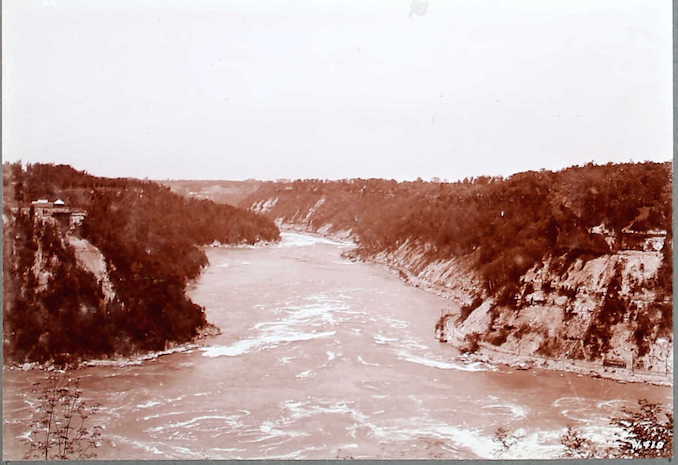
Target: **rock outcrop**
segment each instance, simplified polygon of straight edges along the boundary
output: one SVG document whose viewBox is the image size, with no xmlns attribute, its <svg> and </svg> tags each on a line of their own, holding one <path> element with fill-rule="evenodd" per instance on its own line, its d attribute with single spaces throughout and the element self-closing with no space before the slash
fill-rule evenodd
<svg viewBox="0 0 678 465">
<path fill-rule="evenodd" d="M 94 275 L 101 286 L 103 294 L 108 301 L 112 301 L 115 296 L 113 285 L 111 282 L 104 255 L 98 248 L 85 239 L 69 234 L 67 240 L 74 250 L 76 258 L 80 267 Z"/>
<path fill-rule="evenodd" d="M 584 256 L 576 259 L 555 255 L 546 257 L 522 276 L 515 291 L 502 299 L 489 295 L 480 276 L 468 258 L 432 258 L 433 245 L 409 238 L 394 250 L 365 251 L 360 248 L 343 253 L 347 258 L 383 264 L 396 273 L 404 282 L 448 298 L 451 302 L 449 314 L 444 316 L 438 327 L 441 339 L 467 351 L 470 341 L 477 341 L 475 349 L 492 359 L 506 361 L 523 359 L 564 370 L 593 371 L 604 376 L 646 373 L 656 380 L 672 378 L 673 342 L 670 314 L 672 310 L 671 296 L 664 295 L 657 285 L 658 273 L 666 256 L 660 251 L 641 246 L 636 250 L 617 250 L 595 257 Z M 310 232 L 340 239 L 352 239 L 359 243 L 361 239 L 343 225 L 324 223 L 320 207 L 325 203 L 325 197 L 296 207 L 293 214 L 277 216 L 274 221 L 281 228 Z M 279 197 L 254 202 L 251 209 L 275 215 Z"/>
<path fill-rule="evenodd" d="M 602 376 L 635 378 L 669 382 L 673 372 L 673 340 L 670 313 L 672 309 L 671 299 L 656 288 L 657 275 L 663 259 L 662 252 L 638 251 L 621 251 L 587 260 L 577 259 L 563 267 L 562 258 L 550 258 L 531 269 L 521 278 L 518 292 L 509 304 L 501 304 L 484 292 L 481 281 L 470 266 L 459 259 L 429 261 L 426 257 L 426 246 L 408 242 L 392 252 L 384 252 L 362 257 L 353 250 L 345 256 L 386 265 L 407 283 L 438 294 L 451 300 L 450 312 L 441 318 L 438 329 L 440 339 L 468 352 L 471 340 L 479 342 L 472 351 L 478 350 L 487 358 L 509 363 L 520 360 L 560 369 L 597 373 Z"/>
</svg>

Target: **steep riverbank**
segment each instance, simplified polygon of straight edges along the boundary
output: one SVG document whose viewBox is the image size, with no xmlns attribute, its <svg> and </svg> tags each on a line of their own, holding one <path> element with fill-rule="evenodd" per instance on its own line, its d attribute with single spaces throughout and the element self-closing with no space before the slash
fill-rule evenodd
<svg viewBox="0 0 678 465">
<path fill-rule="evenodd" d="M 147 362 L 154 361 L 161 357 L 190 351 L 204 347 L 209 344 L 210 338 L 221 334 L 221 329 L 209 323 L 197 331 L 198 335 L 194 337 L 192 341 L 185 343 L 168 343 L 166 350 L 156 351 L 143 351 L 130 354 L 110 354 L 104 357 L 79 360 L 57 364 L 52 361 L 40 362 L 25 362 L 5 361 L 3 368 L 10 371 L 65 372 L 71 372 L 88 367 L 106 366 L 117 367 L 137 366 Z"/>
<path fill-rule="evenodd" d="M 620 305 L 631 303 L 637 312 L 650 312 L 657 305 L 671 305 L 656 299 L 655 295 L 642 287 L 643 282 L 653 279 L 659 266 L 660 254 L 649 252 L 610 254 L 585 263 L 577 260 L 563 272 L 557 273 L 549 268 L 550 262 L 531 270 L 521 280 L 521 299 L 513 310 L 493 315 L 496 302 L 478 291 L 481 287 L 472 270 L 459 260 L 443 260 L 429 263 L 425 258 L 425 246 L 405 245 L 394 252 L 363 256 L 353 251 L 344 254 L 348 258 L 384 265 L 406 283 L 451 300 L 451 307 L 442 317 L 443 325 L 441 338 L 464 351 L 469 351 L 469 338 L 477 337 L 477 345 L 464 356 L 480 361 L 505 364 L 521 368 L 537 367 L 571 372 L 623 381 L 669 385 L 673 384 L 673 350 L 670 327 L 660 334 L 654 333 L 654 343 L 646 343 L 646 352 L 639 356 L 635 337 L 638 325 L 630 314 L 613 326 L 610 345 L 601 357 L 586 359 L 578 349 L 585 345 L 584 337 L 596 323 L 596 318 L 614 291 Z M 610 289 L 620 277 L 619 289 Z M 549 291 L 542 289 L 545 282 L 549 282 Z M 492 338 L 498 332 L 501 337 Z"/>
<path fill-rule="evenodd" d="M 480 178 L 451 183 L 401 182 L 381 179 L 307 180 L 263 184 L 240 204 L 281 224 L 295 224 L 304 230 L 322 234 L 352 236 L 358 246 L 353 258 L 385 264 L 397 270 L 398 275 L 409 283 L 449 297 L 453 304 L 436 324 L 440 338 L 468 351 L 475 351 L 481 342 L 516 355 L 598 363 L 605 370 L 647 371 L 670 380 L 672 368 L 672 238 L 671 205 L 672 173 L 671 164 L 646 163 L 573 166 L 564 170 L 517 173 L 508 178 Z"/>
<path fill-rule="evenodd" d="M 481 292 L 482 283 L 469 264 L 457 259 L 431 261 L 426 256 L 428 246 L 408 241 L 395 251 L 364 255 L 356 249 L 345 251 L 342 256 L 351 260 L 382 265 L 398 276 L 405 283 L 448 299 L 451 307 L 441 315 L 443 324 L 441 338 L 464 352 L 460 359 L 509 365 L 520 369 L 540 368 L 569 372 L 621 381 L 673 385 L 673 354 L 670 328 L 664 328 L 662 333 L 646 334 L 655 341 L 645 344 L 645 352 L 639 355 L 637 337 L 638 313 L 656 311 L 657 320 L 662 316 L 657 307 L 670 304 L 648 288 L 661 266 L 661 253 L 651 251 L 629 251 L 606 255 L 590 260 L 575 260 L 566 267 L 556 267 L 557 259 L 550 259 L 532 269 L 521 278 L 520 292 L 514 310 L 493 315 L 496 304 L 494 299 Z M 635 314 L 624 315 L 611 329 L 609 347 L 598 357 L 587 357 L 585 335 L 591 332 L 604 305 L 613 298 L 618 306 L 634 306 Z M 287 224 L 278 219 L 277 223 L 282 229 L 341 240 L 353 237 L 348 230 L 331 233 L 331 225 L 315 228 L 307 224 Z M 469 338 L 477 338 L 473 353 L 469 353 Z"/>
<path fill-rule="evenodd" d="M 236 244 L 279 240 L 279 230 L 270 219 L 245 210 L 203 199 L 186 199 L 153 182 L 124 178 L 95 177 L 66 165 L 13 163 L 3 165 L 3 181 L 12 195 L 6 199 L 3 228 L 4 245 L 3 350 L 5 361 L 48 365 L 73 366 L 84 360 L 116 358 L 146 353 L 158 353 L 183 344 L 190 344 L 210 329 L 202 309 L 186 296 L 187 287 L 209 263 L 201 247 L 214 242 Z"/>
<path fill-rule="evenodd" d="M 608 380 L 537 368 L 524 371 L 471 360 L 455 360 L 456 350 L 433 339 L 432 322 L 449 300 L 404 285 L 379 266 L 348 261 L 339 256 L 349 246 L 328 239 L 285 232 L 280 244 L 264 247 L 206 247 L 210 264 L 190 288 L 188 297 L 205 308 L 208 320 L 223 329 L 220 335 L 208 338 L 205 345 L 130 364 L 98 364 L 80 367 L 67 375 L 80 378 L 80 387 L 90 400 L 102 405 L 92 424 L 106 425 L 96 459 L 232 459 L 430 459 L 557 458 L 563 453 L 559 438 L 569 424 L 579 427 L 597 444 L 609 444 L 615 435 L 609 421 L 644 398 L 671 408 L 671 388 L 637 383 L 624 385 Z M 3 455 L 7 459 L 20 459 L 23 453 L 21 439 L 25 437 L 37 404 L 32 384 L 45 376 L 36 370 L 5 370 L 3 404 L 5 419 Z M 492 437 L 499 426 L 521 433 L 521 447 L 499 456 Z"/>
</svg>

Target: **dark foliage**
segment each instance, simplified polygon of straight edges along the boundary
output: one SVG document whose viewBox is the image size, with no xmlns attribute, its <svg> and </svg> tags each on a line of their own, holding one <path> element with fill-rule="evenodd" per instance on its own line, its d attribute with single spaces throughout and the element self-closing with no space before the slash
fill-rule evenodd
<svg viewBox="0 0 678 465">
<path fill-rule="evenodd" d="M 602 224 L 616 234 L 629 225 L 638 228 L 671 230 L 671 164 L 646 162 L 638 163 L 575 166 L 561 171 L 529 171 L 506 178 L 482 177 L 451 183 L 401 182 L 378 179 L 358 179 L 334 181 L 302 180 L 286 183 L 265 183 L 253 194 L 244 199 L 240 205 L 248 207 L 259 201 L 275 198 L 280 199 L 268 214 L 291 223 L 303 222 L 306 213 L 321 199 L 325 199 L 309 220 L 311 228 L 331 224 L 334 230 L 352 230 L 359 240 L 360 254 L 367 255 L 397 248 L 408 240 L 429 244 L 428 260 L 466 256 L 479 273 L 489 294 L 496 296 L 508 285 L 514 285 L 527 270 L 547 255 L 563 256 L 561 267 L 566 267 L 577 258 L 589 259 L 611 251 L 602 236 L 589 233 L 589 228 Z M 662 285 L 669 295 L 672 262 L 665 259 Z"/>
<path fill-rule="evenodd" d="M 617 428 L 616 440 L 603 444 L 596 443 L 591 439 L 579 428 L 569 425 L 560 438 L 560 442 L 563 447 L 562 457 L 578 459 L 654 459 L 671 457 L 673 450 L 673 413 L 659 404 L 640 399 L 636 409 L 623 408 L 622 414 L 611 418 L 608 423 Z M 499 444 L 497 455 L 501 455 L 520 443 L 521 438 L 507 428 L 501 427 L 495 431 L 494 441 Z"/>
<path fill-rule="evenodd" d="M 473 311 L 481 305 L 483 301 L 481 297 L 476 296 L 470 304 L 462 306 L 460 313 L 456 321 L 457 325 L 462 324 L 470 315 Z"/>
<path fill-rule="evenodd" d="M 664 409 L 658 404 L 641 399 L 637 411 L 625 408 L 623 416 L 614 418 L 611 423 L 621 428 L 626 433 L 617 440 L 621 458 L 650 458 L 671 457 L 673 450 L 673 413 Z"/>
<path fill-rule="evenodd" d="M 503 426 L 496 429 L 493 438 L 493 442 L 497 443 L 497 448 L 495 453 L 500 456 L 508 452 L 511 448 L 517 444 L 520 439 L 520 437 L 506 427 Z"/>
<path fill-rule="evenodd" d="M 566 431 L 561 437 L 561 443 L 564 448 L 563 456 L 569 458 L 612 458 L 635 459 L 651 459 L 671 457 L 673 450 L 673 414 L 658 404 L 650 402 L 644 399 L 639 399 L 637 409 L 624 408 L 622 414 L 611 419 L 610 424 L 618 428 L 617 438 L 614 444 L 602 446 L 595 444 L 589 439 L 577 428 L 569 426 Z"/>
<path fill-rule="evenodd" d="M 467 353 L 472 354 L 476 352 L 480 349 L 480 343 L 481 335 L 477 331 L 472 333 L 468 334 L 464 337 L 464 344 L 460 348 L 460 353 Z"/>
<path fill-rule="evenodd" d="M 5 285 L 5 353 L 12 359 L 63 363 L 84 357 L 147 350 L 162 350 L 169 344 L 190 341 L 206 323 L 203 309 L 185 296 L 186 285 L 199 274 L 208 261 L 200 246 L 216 241 L 223 243 L 252 243 L 279 239 L 279 230 L 269 219 L 231 206 L 216 204 L 208 200 L 186 199 L 155 183 L 130 179 L 110 179 L 94 177 L 64 165 L 33 164 L 23 169 L 16 165 L 5 165 L 4 176 L 6 192 L 12 186 L 14 195 L 9 204 L 16 207 L 15 212 L 5 207 L 5 213 L 14 220 L 4 224 L 5 242 L 9 249 L 4 258 L 5 275 L 11 283 Z M 57 223 L 37 220 L 19 208 L 35 198 L 63 198 L 67 204 L 87 210 L 87 216 L 80 230 L 68 232 L 86 238 L 103 253 L 116 296 L 112 301 L 105 300 L 98 279 L 78 265 L 74 251 L 66 240 L 67 231 Z M 50 274 L 48 282 L 39 285 L 36 275 L 37 267 Z M 38 249 L 41 255 L 40 263 L 35 264 Z"/>
<path fill-rule="evenodd" d="M 33 415 L 29 435 L 25 442 L 27 446 L 25 459 L 56 460 L 91 459 L 96 457 L 96 449 L 100 444 L 102 426 L 92 424 L 91 417 L 98 413 L 99 406 L 83 398 L 78 379 L 71 379 L 58 374 L 50 374 L 45 381 L 34 383 L 34 390 L 37 395 L 37 405 Z"/>
<path fill-rule="evenodd" d="M 600 307 L 596 312 L 588 329 L 584 337 L 584 341 L 588 348 L 588 354 L 590 359 L 598 358 L 610 349 L 610 343 L 612 335 L 611 331 L 613 326 L 621 322 L 624 317 L 627 313 L 627 308 L 629 304 L 624 298 L 620 297 L 622 275 L 620 263 L 618 262 L 615 267 L 615 273 L 611 279 L 607 289 L 607 292 Z"/>
<path fill-rule="evenodd" d="M 494 346 L 499 346 L 505 343 L 508 338 L 510 331 L 506 328 L 502 327 L 492 332 L 486 336 L 486 340 L 491 344 L 496 345 Z"/>
<path fill-rule="evenodd" d="M 646 284 L 669 300 L 672 290 L 672 217 L 671 202 L 672 176 L 670 163 L 633 163 L 577 166 L 558 171 L 533 171 L 516 174 L 508 178 L 483 177 L 452 183 L 402 182 L 377 179 L 358 179 L 334 181 L 307 180 L 279 183 L 263 183 L 255 193 L 244 199 L 241 205 L 247 207 L 265 200 L 278 199 L 268 215 L 292 223 L 307 222 L 311 229 L 331 225 L 330 231 L 351 230 L 360 244 L 354 255 L 366 257 L 395 250 L 406 242 L 427 245 L 426 255 L 416 266 L 421 267 L 436 260 L 457 259 L 474 270 L 481 279 L 485 296 L 492 296 L 495 306 L 490 310 L 491 326 L 485 341 L 500 345 L 509 334 L 505 329 L 493 326 L 503 311 L 519 311 L 524 299 L 533 289 L 520 290 L 521 279 L 530 268 L 550 257 L 552 274 L 563 274 L 577 260 L 585 261 L 620 250 L 623 229 L 629 227 L 637 231 L 664 230 L 668 233 L 663 260 L 655 283 Z M 621 277 L 618 272 L 591 326 L 584 336 L 587 355 L 594 359 L 609 349 L 611 326 L 621 321 L 632 308 L 619 295 Z M 668 308 L 661 307 L 661 321 L 653 316 L 639 326 L 636 339 L 646 338 L 650 324 L 670 329 L 671 313 Z M 577 295 L 578 289 L 558 287 L 557 292 L 571 300 Z M 610 238 L 590 230 L 600 224 L 610 233 Z M 553 282 L 545 281 L 540 289 L 546 293 L 555 291 Z M 543 351 L 549 353 L 557 349 L 552 341 L 544 341 Z M 474 308 L 463 309 L 457 322 L 462 323 Z M 657 333 L 642 343 L 648 345 Z M 566 319 L 572 318 L 572 311 L 567 311 Z"/>
<path fill-rule="evenodd" d="M 568 458 L 589 459 L 596 458 L 597 449 L 594 443 L 583 435 L 579 430 L 572 426 L 568 426 L 565 433 L 561 436 L 560 441 L 564 448 L 563 457 Z"/>
</svg>

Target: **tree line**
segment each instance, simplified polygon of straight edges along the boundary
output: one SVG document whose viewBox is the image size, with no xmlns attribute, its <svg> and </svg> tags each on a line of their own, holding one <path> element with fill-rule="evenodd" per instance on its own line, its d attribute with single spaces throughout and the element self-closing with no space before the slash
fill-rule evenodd
<svg viewBox="0 0 678 465">
<path fill-rule="evenodd" d="M 430 245 L 427 258 L 431 260 L 465 256 L 483 278 L 487 293 L 497 296 L 514 284 L 522 274 L 549 253 L 568 256 L 571 260 L 577 256 L 594 257 L 611 252 L 602 235 L 590 234 L 588 229 L 601 224 L 618 236 L 625 227 L 641 231 L 659 229 L 669 232 L 664 253 L 669 256 L 672 236 L 671 163 L 644 162 L 615 164 L 574 166 L 560 171 L 528 171 L 508 177 L 479 177 L 451 183 L 407 182 L 379 179 L 359 179 L 332 181 L 314 180 L 298 180 L 287 183 L 264 182 L 259 190 L 242 201 L 241 206 L 250 207 L 254 202 L 278 197 L 279 201 L 267 215 L 291 222 L 297 221 L 320 200 L 324 199 L 310 219 L 310 226 L 316 228 L 330 223 L 333 230 L 351 230 L 358 239 L 360 252 L 366 255 L 396 249 L 410 239 Z M 661 283 L 670 295 L 671 260 L 664 260 Z"/>
<path fill-rule="evenodd" d="M 589 352 L 576 352 L 576 357 L 595 358 L 610 348 L 611 327 L 622 320 L 626 314 L 635 315 L 634 338 L 641 356 L 647 353 L 654 339 L 672 335 L 672 167 L 671 163 L 645 162 L 597 165 L 592 163 L 556 171 L 528 171 L 508 177 L 479 177 L 451 183 L 410 182 L 376 179 L 360 179 L 333 181 L 299 180 L 283 183 L 265 183 L 239 205 L 247 208 L 263 200 L 278 199 L 266 215 L 292 223 L 304 222 L 314 230 L 330 226 L 329 232 L 351 230 L 358 243 L 356 255 L 368 258 L 383 252 L 393 252 L 406 243 L 425 245 L 425 256 L 418 262 L 421 267 L 439 260 L 457 259 L 481 278 L 476 297 L 493 297 L 491 334 L 484 335 L 485 340 L 497 346 L 505 342 L 510 329 L 493 327 L 495 321 L 504 311 L 518 311 L 526 293 L 521 279 L 527 271 L 549 258 L 554 271 L 564 273 L 577 258 L 585 261 L 618 251 L 624 245 L 618 240 L 609 243 L 605 240 L 623 237 L 627 228 L 637 232 L 666 231 L 661 263 L 656 278 L 644 284 L 656 297 L 647 309 L 640 311 L 619 294 L 619 276 L 615 277 L 584 339 Z M 572 300 L 577 289 L 557 289 Z M 591 232 L 595 226 L 603 226 L 609 236 Z M 543 349 L 545 355 L 556 349 L 545 344 Z M 464 309 L 468 315 L 477 305 Z"/>
<path fill-rule="evenodd" d="M 153 182 L 123 178 L 115 179 L 95 177 L 66 165 L 14 163 L 3 166 L 5 191 L 15 194 L 5 205 L 4 239 L 6 248 L 4 258 L 5 276 L 4 287 L 5 355 L 10 359 L 20 361 L 52 361 L 66 363 L 88 357 L 164 349 L 168 343 L 180 343 L 192 340 L 207 325 L 204 309 L 191 301 L 185 294 L 188 283 L 197 277 L 208 262 L 202 246 L 216 241 L 226 244 L 279 240 L 279 231 L 271 220 L 241 209 L 204 200 L 186 199 Z M 115 294 L 114 299 L 105 299 L 100 281 L 91 273 L 80 266 L 63 226 L 47 221 L 37 221 L 32 209 L 10 208 L 29 206 L 31 200 L 62 198 L 68 206 L 84 209 L 87 215 L 80 229 L 69 233 L 87 239 L 103 253 Z"/>
</svg>

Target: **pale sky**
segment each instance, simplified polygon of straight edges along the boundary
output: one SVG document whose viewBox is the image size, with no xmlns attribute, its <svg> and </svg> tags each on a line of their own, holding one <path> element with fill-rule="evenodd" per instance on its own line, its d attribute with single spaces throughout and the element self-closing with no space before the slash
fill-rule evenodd
<svg viewBox="0 0 678 465">
<path fill-rule="evenodd" d="M 530 169 L 554 169 L 587 162 L 672 160 L 672 1 L 666 0 L 414 0 L 314 0 L 4 0 L 3 5 L 3 159 L 67 163 L 96 175 L 196 179 L 242 179 L 379 177 L 401 179 L 503 175 Z"/>
</svg>

